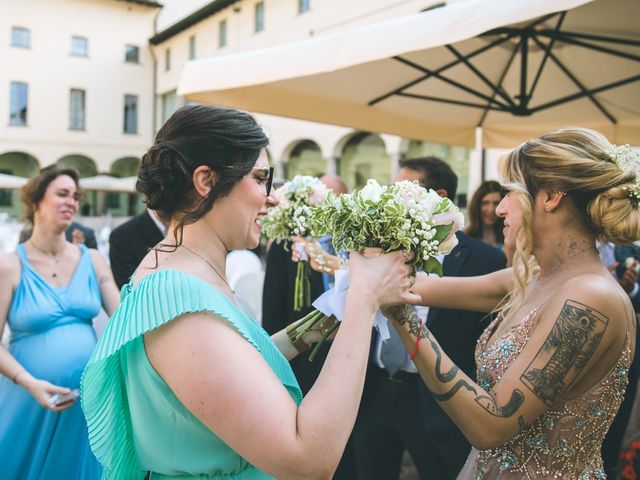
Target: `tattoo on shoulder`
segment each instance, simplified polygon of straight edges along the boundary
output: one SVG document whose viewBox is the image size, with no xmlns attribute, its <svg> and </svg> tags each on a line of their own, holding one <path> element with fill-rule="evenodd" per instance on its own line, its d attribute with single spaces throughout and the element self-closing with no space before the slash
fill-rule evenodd
<svg viewBox="0 0 640 480">
<path fill-rule="evenodd" d="M 421 321 L 420 317 L 416 313 L 412 306 L 408 305 L 398 305 L 389 308 L 388 311 L 395 320 L 401 325 L 408 323 L 410 333 L 417 338 L 427 339 L 436 355 L 435 374 L 439 381 L 444 383 L 452 381 L 458 372 L 458 368 L 454 363 L 448 372 L 442 372 L 442 352 L 440 347 L 431 335 L 425 323 Z"/>
<path fill-rule="evenodd" d="M 103 275 L 99 277 L 98 281 L 99 285 L 101 285 L 109 281 L 110 279 L 111 278 L 107 275 Z"/>
<path fill-rule="evenodd" d="M 523 433 L 528 426 L 528 425 L 525 421 L 523 416 L 520 416 L 518 419 L 518 423 L 520 428 L 520 432 Z"/>
<path fill-rule="evenodd" d="M 601 313 L 577 301 L 567 300 L 564 305 L 549 335 L 542 346 L 521 377 L 524 384 L 539 398 L 548 406 L 552 406 L 588 363 L 601 341 L 608 323 L 608 318 Z"/>
</svg>

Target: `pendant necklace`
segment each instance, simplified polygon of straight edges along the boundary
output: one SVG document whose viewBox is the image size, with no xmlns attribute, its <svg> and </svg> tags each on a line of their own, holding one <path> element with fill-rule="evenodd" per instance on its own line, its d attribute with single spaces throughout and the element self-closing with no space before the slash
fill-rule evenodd
<svg viewBox="0 0 640 480">
<path fill-rule="evenodd" d="M 59 257 L 61 253 L 66 249 L 66 245 L 58 252 L 48 252 L 38 247 L 32 239 L 30 239 L 30 242 L 34 249 L 35 249 L 46 257 L 49 257 L 53 259 L 54 264 L 52 268 L 52 277 L 55 278 L 59 275 L 57 273 L 59 262 Z"/>
<path fill-rule="evenodd" d="M 215 267 L 214 265 L 209 262 L 206 258 L 194 251 L 189 248 L 183 244 L 179 245 L 179 246 L 185 249 L 192 254 L 200 258 L 201 259 L 210 266 L 217 275 L 224 283 L 235 296 L 235 293 L 226 280 Z"/>
</svg>

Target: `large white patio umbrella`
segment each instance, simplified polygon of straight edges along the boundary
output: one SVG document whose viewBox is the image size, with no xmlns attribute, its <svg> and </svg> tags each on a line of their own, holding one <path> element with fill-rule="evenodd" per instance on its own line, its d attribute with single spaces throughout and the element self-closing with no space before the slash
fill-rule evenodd
<svg viewBox="0 0 640 480">
<path fill-rule="evenodd" d="M 0 174 L 0 188 L 5 189 L 19 189 L 27 183 L 28 178 L 17 176 L 5 174 Z"/>
<path fill-rule="evenodd" d="M 467 0 L 422 13 L 291 44 L 260 50 L 187 62 L 177 91 L 190 101 L 217 104 L 253 111 L 340 125 L 366 131 L 390 133 L 412 138 L 469 146 L 476 144 L 475 127 L 482 127 L 484 147 L 512 147 L 527 138 L 561 126 L 577 125 L 598 129 L 616 143 L 640 144 L 640 0 Z"/>
<path fill-rule="evenodd" d="M 96 175 L 96 176 L 80 178 L 80 185 L 82 189 L 87 190 L 115 192 L 124 192 L 131 193 L 135 192 L 135 185 L 137 178 L 136 176 L 120 178 L 107 175 Z"/>
</svg>

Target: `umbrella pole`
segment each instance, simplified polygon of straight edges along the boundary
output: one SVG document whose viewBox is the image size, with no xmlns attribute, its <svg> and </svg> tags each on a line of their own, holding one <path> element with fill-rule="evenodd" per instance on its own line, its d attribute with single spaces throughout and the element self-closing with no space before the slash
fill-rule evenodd
<svg viewBox="0 0 640 480">
<path fill-rule="evenodd" d="M 467 194 L 469 199 L 484 180 L 486 176 L 486 150 L 483 146 L 483 131 L 482 127 L 476 127 L 475 132 L 475 145 L 471 153 L 469 160 L 469 175 L 468 190 Z"/>
</svg>

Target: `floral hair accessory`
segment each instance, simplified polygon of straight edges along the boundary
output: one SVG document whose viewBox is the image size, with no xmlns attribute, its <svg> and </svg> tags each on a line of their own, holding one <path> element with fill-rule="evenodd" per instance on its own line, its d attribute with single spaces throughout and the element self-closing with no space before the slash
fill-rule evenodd
<svg viewBox="0 0 640 480">
<path fill-rule="evenodd" d="M 640 204 L 640 155 L 627 144 L 623 145 L 613 145 L 613 146 L 609 153 L 610 157 L 618 166 L 622 171 L 636 174 L 635 175 L 635 179 L 624 185 L 623 190 L 627 191 L 630 198 L 634 200 L 636 204 Z"/>
</svg>

